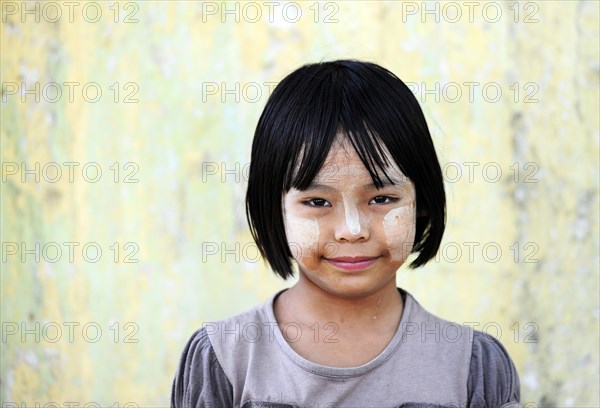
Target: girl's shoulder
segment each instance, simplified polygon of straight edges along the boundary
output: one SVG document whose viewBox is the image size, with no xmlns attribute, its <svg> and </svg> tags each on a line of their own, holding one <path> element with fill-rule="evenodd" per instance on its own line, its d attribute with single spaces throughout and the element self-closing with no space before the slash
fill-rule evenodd
<svg viewBox="0 0 600 408">
<path fill-rule="evenodd" d="M 428 311 L 410 293 L 412 308 L 407 325 L 415 325 L 406 331 L 421 341 L 416 347 L 423 347 L 430 343 L 437 346 L 429 350 L 428 354 L 444 354 L 446 360 L 449 353 L 461 353 L 463 357 L 456 360 L 461 365 L 468 365 L 467 389 L 470 400 L 468 407 L 518 407 L 520 399 L 520 384 L 518 374 L 514 364 L 506 349 L 498 339 L 487 333 L 474 329 L 471 325 L 457 323 L 440 317 Z"/>
<path fill-rule="evenodd" d="M 471 399 L 470 407 L 490 406 L 506 408 L 519 406 L 520 398 L 520 381 L 514 363 L 502 343 L 494 337 L 484 332 L 477 330 L 473 330 L 471 359 L 469 370 L 468 393 Z"/>
<path fill-rule="evenodd" d="M 233 406 L 232 396 L 233 392 L 232 383 L 237 379 L 229 377 L 235 372 L 235 365 L 246 359 L 247 348 L 244 344 L 253 346 L 259 336 L 269 337 L 267 334 L 273 325 L 265 321 L 265 311 L 266 301 L 240 313 L 217 321 L 206 322 L 190 336 L 182 353 L 172 386 L 171 407 L 196 406 L 207 406 L 220 407 Z"/>
<path fill-rule="evenodd" d="M 232 387 L 219 362 L 210 341 L 206 328 L 202 327 L 194 332 L 188 341 L 182 353 L 172 385 L 171 400 L 171 407 L 182 407 L 195 406 L 196 402 L 202 401 L 207 406 L 232 406 L 231 396 Z"/>
</svg>

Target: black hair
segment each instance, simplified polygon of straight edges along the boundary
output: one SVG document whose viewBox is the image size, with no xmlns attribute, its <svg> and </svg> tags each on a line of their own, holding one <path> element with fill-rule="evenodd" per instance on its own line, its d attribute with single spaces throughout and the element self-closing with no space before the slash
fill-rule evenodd
<svg viewBox="0 0 600 408">
<path fill-rule="evenodd" d="M 246 200 L 246 213 L 251 233 L 263 257 L 270 265 L 273 271 L 285 279 L 293 275 L 292 262 L 293 258 L 286 236 L 283 215 L 282 196 L 292 188 L 304 191 L 319 172 L 337 135 L 341 132 L 345 134 L 368 170 L 376 187 L 381 188 L 382 184 L 377 168 L 387 176 L 384 169 L 389 164 L 384 152 L 386 148 L 404 175 L 412 181 L 415 187 L 417 219 L 414 245 L 411 253 L 420 253 L 408 267 L 412 269 L 425 265 L 438 251 L 445 228 L 446 216 L 446 202 L 442 172 L 423 112 L 412 92 L 395 74 L 377 64 L 355 60 L 339 60 L 305 65 L 286 76 L 275 88 L 269 98 L 257 124 L 252 145 Z"/>
</svg>

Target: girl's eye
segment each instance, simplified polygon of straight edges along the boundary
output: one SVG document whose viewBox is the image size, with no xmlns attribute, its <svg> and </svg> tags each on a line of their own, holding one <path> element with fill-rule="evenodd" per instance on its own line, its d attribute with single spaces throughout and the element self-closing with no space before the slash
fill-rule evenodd
<svg viewBox="0 0 600 408">
<path fill-rule="evenodd" d="M 317 199 L 319 198 L 315 199 L 306 200 L 304 203 L 306 205 L 314 207 L 324 207 L 331 206 L 331 204 L 327 201 L 323 199 Z"/>
<path fill-rule="evenodd" d="M 385 204 L 392 203 L 397 201 L 397 199 L 392 197 L 386 196 L 377 196 L 372 199 L 371 202 L 377 204 Z"/>
</svg>

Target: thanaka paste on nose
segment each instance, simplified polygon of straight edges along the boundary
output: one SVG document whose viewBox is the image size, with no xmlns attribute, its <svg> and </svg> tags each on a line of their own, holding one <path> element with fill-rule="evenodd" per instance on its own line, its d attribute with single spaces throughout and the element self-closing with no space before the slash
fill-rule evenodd
<svg viewBox="0 0 600 408">
<path fill-rule="evenodd" d="M 342 198 L 345 211 L 345 219 L 346 225 L 349 230 L 351 234 L 355 235 L 360 233 L 361 228 L 360 223 L 358 212 L 355 206 L 350 205 L 350 201 L 346 198 L 345 193 L 342 193 Z"/>
</svg>

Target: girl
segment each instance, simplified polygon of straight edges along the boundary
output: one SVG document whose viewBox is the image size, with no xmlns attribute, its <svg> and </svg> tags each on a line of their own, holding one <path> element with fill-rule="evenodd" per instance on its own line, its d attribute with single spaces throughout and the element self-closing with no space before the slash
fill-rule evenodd
<svg viewBox="0 0 600 408">
<path fill-rule="evenodd" d="M 251 232 L 263 257 L 284 280 L 294 274 L 292 260 L 296 263 L 300 279 L 293 287 L 276 293 L 264 303 L 240 315 L 206 325 L 193 334 L 184 351 L 172 388 L 172 407 L 487 407 L 518 407 L 520 395 L 518 374 L 506 350 L 494 337 L 432 315 L 407 291 L 396 286 L 396 274 L 410 254 L 418 254 L 409 267 L 421 267 L 436 255 L 445 228 L 446 208 L 442 173 L 423 113 L 411 91 L 391 72 L 375 64 L 351 59 L 306 65 L 288 75 L 273 91 L 259 120 L 253 140 L 246 204 L 246 210 Z"/>
</svg>

